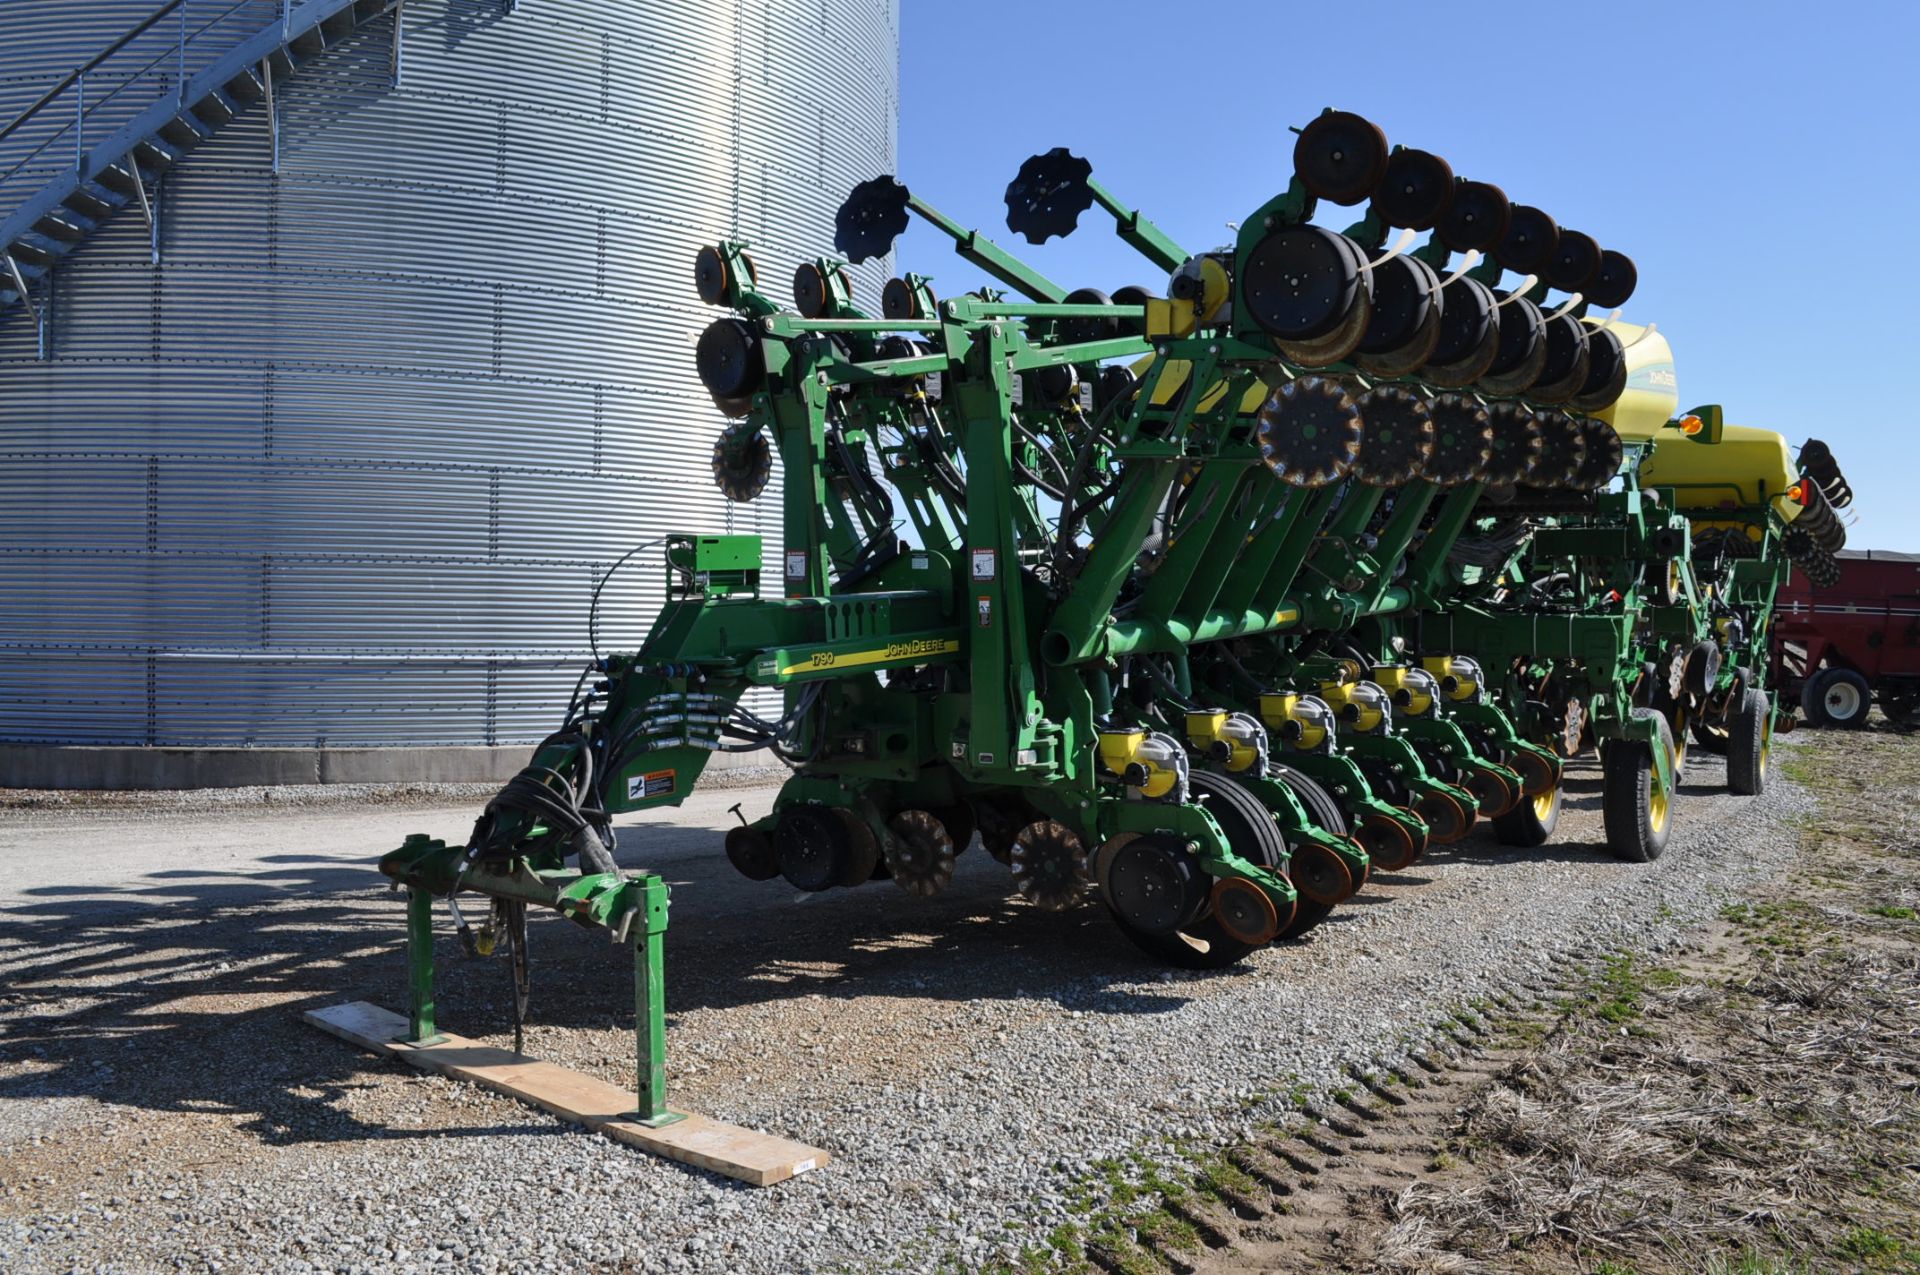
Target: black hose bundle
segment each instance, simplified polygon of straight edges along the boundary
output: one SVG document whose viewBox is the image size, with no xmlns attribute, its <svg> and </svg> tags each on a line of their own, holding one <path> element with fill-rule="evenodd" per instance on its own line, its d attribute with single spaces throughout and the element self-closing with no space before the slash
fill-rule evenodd
<svg viewBox="0 0 1920 1275">
<path fill-rule="evenodd" d="M 1505 565 L 1534 532 L 1531 522 L 1520 518 L 1504 529 L 1488 535 L 1475 537 L 1460 536 L 1449 550 L 1448 561 L 1455 564 L 1478 567 L 1484 570 L 1494 570 Z"/>
<path fill-rule="evenodd" d="M 571 777 L 560 768 L 529 765 L 513 777 L 489 802 L 477 820 L 469 844 L 469 861 L 510 858 L 527 830 L 539 825 L 567 841 L 567 854 L 578 854 L 583 872 L 611 872 L 617 870 L 608 848 L 614 838 L 603 801 L 594 783 L 595 770 L 588 738 L 579 729 L 566 729 L 544 740 L 537 753 L 552 748 L 568 748 L 573 761 Z"/>
</svg>

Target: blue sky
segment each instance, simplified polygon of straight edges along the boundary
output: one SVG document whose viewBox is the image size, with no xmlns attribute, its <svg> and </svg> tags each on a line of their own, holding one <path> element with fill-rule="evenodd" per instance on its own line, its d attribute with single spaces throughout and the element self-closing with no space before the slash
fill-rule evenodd
<svg viewBox="0 0 1920 1275">
<path fill-rule="evenodd" d="M 902 0 L 900 178 L 943 212 L 984 229 L 1068 287 L 1164 282 L 1111 233 L 1111 218 L 1090 209 L 1074 236 L 1032 249 L 1004 230 L 1004 187 L 1026 155 L 1061 144 L 1092 161 L 1096 176 L 1192 250 L 1224 243 L 1234 222 L 1287 184 L 1294 126 L 1331 104 L 1369 116 L 1396 142 L 1441 153 L 1461 175 L 1488 181 L 1636 259 L 1641 283 L 1623 318 L 1656 322 L 1673 344 L 1683 406 L 1720 401 L 1732 421 L 1829 441 L 1856 493 L 1849 547 L 1920 551 L 1920 420 L 1911 386 L 1920 362 L 1920 163 L 1920 4 L 1293 4 L 1206 0 L 1152 4 L 1123 0 Z M 985 281 L 918 223 L 901 242 L 897 268 L 932 274 L 939 294 L 962 292 Z M 1344 225 L 1342 208 L 1320 219 Z"/>
</svg>

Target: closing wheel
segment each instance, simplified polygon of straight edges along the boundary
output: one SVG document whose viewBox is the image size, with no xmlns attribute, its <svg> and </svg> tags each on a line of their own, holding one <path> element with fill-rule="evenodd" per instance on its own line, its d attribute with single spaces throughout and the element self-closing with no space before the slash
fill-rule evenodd
<svg viewBox="0 0 1920 1275">
<path fill-rule="evenodd" d="M 1446 213 L 1452 202 L 1456 185 L 1452 168 L 1442 157 L 1427 151 L 1403 147 L 1395 150 L 1388 157 L 1381 180 L 1372 196 L 1372 209 L 1389 225 L 1420 231 L 1432 229 Z"/>
<path fill-rule="evenodd" d="M 1503 190 L 1489 183 L 1465 180 L 1456 182 L 1452 199 L 1437 226 L 1438 237 L 1446 247 L 1455 252 L 1490 251 L 1504 239 L 1511 217 L 1512 207 Z"/>
<path fill-rule="evenodd" d="M 1344 860 L 1330 849 L 1316 842 L 1306 842 L 1295 848 L 1290 859 L 1289 876 L 1302 899 L 1330 907 L 1350 897 L 1356 888 L 1352 872 Z"/>
<path fill-rule="evenodd" d="M 1602 268 L 1603 254 L 1597 243 L 1588 235 L 1561 227 L 1557 231 L 1555 252 L 1542 273 L 1550 286 L 1565 292 L 1583 294 L 1599 276 Z"/>
<path fill-rule="evenodd" d="M 795 309 L 805 318 L 814 319 L 826 317 L 833 300 L 832 286 L 828 278 L 813 262 L 803 262 L 796 269 L 793 281 L 793 297 Z"/>
<path fill-rule="evenodd" d="M 721 318 L 709 325 L 698 338 L 695 351 L 696 372 L 703 385 L 716 399 L 730 400 L 752 396 L 765 381 L 764 355 L 757 331 L 738 318 Z"/>
<path fill-rule="evenodd" d="M 696 252 L 694 275 L 696 291 L 702 301 L 712 305 L 720 305 L 726 302 L 728 290 L 731 282 L 729 270 L 724 257 L 718 248 L 709 245 L 701 248 Z"/>
<path fill-rule="evenodd" d="M 1463 838 L 1473 825 L 1476 814 L 1450 795 L 1442 792 L 1424 794 L 1414 805 L 1415 812 L 1428 824 L 1430 842 L 1434 844 L 1451 844 Z"/>
<path fill-rule="evenodd" d="M 1756 688 L 1748 688 L 1730 718 L 1728 730 L 1728 789 L 1734 795 L 1751 796 L 1760 795 L 1764 790 L 1771 739 L 1771 704 L 1768 696 Z"/>
<path fill-rule="evenodd" d="M 1372 310 L 1367 328 L 1357 348 L 1361 354 L 1378 355 L 1399 350 L 1421 337 L 1429 319 L 1437 313 L 1440 293 L 1440 279 L 1431 266 L 1415 257 L 1397 254 L 1370 268 L 1372 288 Z"/>
<path fill-rule="evenodd" d="M 1605 310 L 1618 308 L 1625 305 L 1637 286 L 1637 269 L 1631 259 L 1624 254 L 1613 250 L 1605 250 L 1600 254 L 1599 267 L 1594 277 L 1583 290 L 1587 299 L 1594 307 Z"/>
<path fill-rule="evenodd" d="M 1411 805 L 1403 805 L 1396 807 L 1408 817 L 1408 822 L 1402 825 L 1407 828 L 1414 841 L 1414 855 L 1411 863 L 1418 863 L 1424 856 L 1431 843 L 1431 830 L 1417 810 Z"/>
<path fill-rule="evenodd" d="M 1297 138 L 1293 155 L 1294 170 L 1310 193 L 1317 198 L 1341 205 L 1355 205 L 1367 199 L 1376 190 L 1386 173 L 1389 157 L 1386 135 L 1377 125 L 1351 112 L 1327 110 L 1303 128 Z"/>
<path fill-rule="evenodd" d="M 1298 938 L 1313 929 L 1330 915 L 1337 902 L 1323 902 L 1311 897 L 1301 882 L 1302 873 L 1319 881 L 1315 892 L 1327 896 L 1339 888 L 1339 877 L 1344 874 L 1351 883 L 1352 871 L 1344 858 L 1318 843 L 1304 841 L 1294 848 L 1288 874 L 1300 896 L 1293 919 L 1281 932 L 1282 938 Z M 1339 837 L 1348 832 L 1347 815 L 1327 790 L 1302 772 L 1279 763 L 1272 763 L 1269 771 L 1290 789 L 1315 827 Z M 1322 855 L 1334 862 L 1332 867 L 1319 860 Z"/>
<path fill-rule="evenodd" d="M 1652 862 L 1664 851 L 1671 829 L 1671 794 L 1660 782 L 1652 748 L 1660 748 L 1671 756 L 1673 745 L 1666 718 L 1651 708 L 1634 708 L 1633 717 L 1653 723 L 1657 734 L 1653 743 L 1621 738 L 1607 740 L 1602 750 L 1603 782 L 1602 809 L 1608 847 L 1615 857 L 1628 862 Z"/>
<path fill-rule="evenodd" d="M 893 836 L 887 848 L 887 860 L 893 880 L 909 893 L 922 897 L 937 895 L 950 885 L 955 868 L 955 845 L 947 829 L 935 813 L 915 809 L 899 812 L 889 822 L 888 827 Z"/>
<path fill-rule="evenodd" d="M 1717 643 L 1704 641 L 1695 645 L 1687 655 L 1683 676 L 1685 693 L 1690 701 L 1697 704 L 1705 701 L 1716 685 L 1723 661 L 1722 653 Z"/>
<path fill-rule="evenodd" d="M 838 884 L 849 887 L 857 886 L 885 874 L 885 866 L 879 842 L 872 829 L 855 811 L 837 807 L 833 812 L 846 831 L 848 854 L 845 870 Z"/>
<path fill-rule="evenodd" d="M 1511 750 L 1504 763 L 1518 774 L 1522 781 L 1521 792 L 1524 797 L 1536 797 L 1556 787 L 1560 779 L 1560 769 L 1552 760 L 1528 749 L 1516 748 Z"/>
<path fill-rule="evenodd" d="M 1117 306 L 1145 306 L 1153 301 L 1163 299 L 1160 294 L 1143 285 L 1129 284 L 1115 289 L 1111 296 L 1112 303 Z M 1132 319 L 1119 320 L 1120 331 L 1125 335 L 1144 336 L 1146 332 L 1146 322 L 1144 318 Z M 1104 402 L 1096 398 L 1096 411 Z"/>
<path fill-rule="evenodd" d="M 1408 375 L 1431 360 L 1439 346 L 1445 317 L 1440 277 L 1429 264 L 1402 253 L 1370 268 L 1373 287 L 1369 324 L 1354 352 L 1354 360 L 1362 371 L 1378 376 Z"/>
<path fill-rule="evenodd" d="M 1569 402 L 1569 406 L 1580 412 L 1599 412 L 1611 406 L 1624 394 L 1628 374 L 1623 343 L 1612 331 L 1601 328 L 1591 328 L 1588 333 L 1589 362 L 1587 375 L 1576 395 Z"/>
<path fill-rule="evenodd" d="M 1383 813 L 1372 812 L 1362 818 L 1353 837 L 1367 851 L 1372 866 L 1383 871 L 1400 871 L 1411 865 L 1418 856 L 1418 848 L 1414 836 L 1401 821 Z"/>
<path fill-rule="evenodd" d="M 1514 205 L 1511 209 L 1507 231 L 1493 255 L 1503 267 L 1518 274 L 1536 274 L 1542 271 L 1552 259 L 1558 242 L 1559 231 L 1552 217 L 1539 208 L 1528 205 Z"/>
<path fill-rule="evenodd" d="M 1252 882 L 1241 878 L 1217 878 L 1212 888 L 1210 902 L 1213 918 L 1229 939 L 1253 947 L 1265 946 L 1280 930 L 1283 919 L 1269 895 Z M 1289 906 L 1285 920 L 1291 921 L 1293 909 Z"/>
<path fill-rule="evenodd" d="M 1520 795 L 1502 776 L 1490 770 L 1472 767 L 1463 774 L 1460 783 L 1475 799 L 1480 817 L 1491 819 L 1508 812 L 1518 803 Z"/>
<path fill-rule="evenodd" d="M 1562 790 L 1556 785 L 1543 792 L 1524 798 L 1505 814 L 1495 817 L 1492 822 L 1495 837 L 1501 844 L 1529 848 L 1543 845 L 1550 839 L 1557 824 L 1562 804 Z"/>
<path fill-rule="evenodd" d="M 1087 317 L 1060 320 L 1055 328 L 1061 342 L 1073 344 L 1112 339 L 1122 335 L 1122 322 L 1119 318 Z M 1086 287 L 1073 290 L 1063 299 L 1066 305 L 1113 305 L 1110 295 L 1099 289 Z"/>
<path fill-rule="evenodd" d="M 899 320 L 915 320 L 930 317 L 922 311 L 921 296 L 904 278 L 890 278 L 882 287 L 882 313 L 885 318 Z"/>
</svg>

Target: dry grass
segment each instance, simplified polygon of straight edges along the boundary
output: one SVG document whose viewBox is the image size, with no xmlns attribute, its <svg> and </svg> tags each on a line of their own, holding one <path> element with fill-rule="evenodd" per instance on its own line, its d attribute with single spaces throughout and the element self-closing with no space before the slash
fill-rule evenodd
<svg viewBox="0 0 1920 1275">
<path fill-rule="evenodd" d="M 1687 974 L 1612 967 L 1589 1012 L 1574 1015 L 1540 1047 L 1523 1055 L 1465 1108 L 1451 1148 L 1463 1168 L 1406 1189 L 1372 1259 L 1375 1269 L 1396 1273 L 1577 1268 L 1618 1275 L 1671 1271 L 1920 1271 L 1920 947 L 1912 903 L 1920 885 L 1920 815 L 1887 798 L 1911 791 L 1920 760 L 1911 740 L 1843 738 L 1820 741 L 1808 776 L 1828 795 L 1817 837 L 1821 860 L 1858 863 L 1848 886 L 1803 890 L 1729 911 L 1732 933 L 1725 958 Z M 1849 798 L 1871 792 L 1875 810 Z"/>
</svg>

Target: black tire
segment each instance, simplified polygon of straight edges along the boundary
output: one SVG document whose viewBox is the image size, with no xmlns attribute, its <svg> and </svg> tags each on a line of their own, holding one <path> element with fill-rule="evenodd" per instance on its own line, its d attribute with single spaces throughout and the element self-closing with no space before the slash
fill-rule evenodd
<svg viewBox="0 0 1920 1275">
<path fill-rule="evenodd" d="M 1344 810 L 1327 790 L 1302 772 L 1278 763 L 1272 763 L 1270 772 L 1292 791 L 1315 826 L 1338 835 L 1348 835 L 1350 830 Z M 1281 930 L 1279 937 L 1289 939 L 1301 937 L 1324 921 L 1331 913 L 1336 904 L 1318 903 L 1303 897 L 1298 899 L 1292 923 Z"/>
<path fill-rule="evenodd" d="M 1728 748 L 1728 790 L 1735 795 L 1754 796 L 1764 792 L 1766 765 L 1770 741 L 1770 702 L 1765 692 L 1750 688 L 1745 693 L 1741 702 L 1730 716 Z"/>
<path fill-rule="evenodd" d="M 1656 797 L 1654 790 L 1657 771 L 1649 744 L 1637 740 L 1609 739 L 1603 748 L 1603 819 L 1608 847 L 1615 857 L 1628 862 L 1652 862 L 1664 851 L 1672 824 L 1672 794 Z M 1651 747 L 1663 748 L 1672 756 L 1672 740 L 1666 717 L 1650 708 L 1633 709 L 1635 719 L 1655 721 L 1657 734 Z"/>
<path fill-rule="evenodd" d="M 742 825 L 729 829 L 725 835 L 724 849 L 729 862 L 748 880 L 765 881 L 780 875 L 780 866 L 770 837 L 762 830 Z"/>
<path fill-rule="evenodd" d="M 1195 799 L 1203 798 L 1232 850 L 1242 858 L 1269 868 L 1280 868 L 1288 851 L 1278 826 L 1264 804 L 1249 791 L 1225 776 L 1197 771 L 1189 776 L 1189 791 Z M 1183 930 L 1168 934 L 1151 934 L 1132 926 L 1109 906 L 1110 915 L 1132 943 L 1157 960 L 1183 969 L 1214 970 L 1237 964 L 1257 949 L 1257 945 L 1230 938 L 1209 912 Z"/>
<path fill-rule="evenodd" d="M 1516 805 L 1506 813 L 1493 818 L 1491 822 L 1496 839 L 1503 845 L 1532 848 L 1545 844 L 1553 835 L 1562 807 L 1562 786 L 1557 785 L 1536 797 L 1522 796 Z"/>
<path fill-rule="evenodd" d="M 1872 701 L 1870 686 L 1865 677 L 1850 669 L 1828 667 L 1807 681 L 1802 693 L 1801 706 L 1810 724 L 1818 726 L 1852 729 L 1864 727 L 1871 709 Z"/>
</svg>

